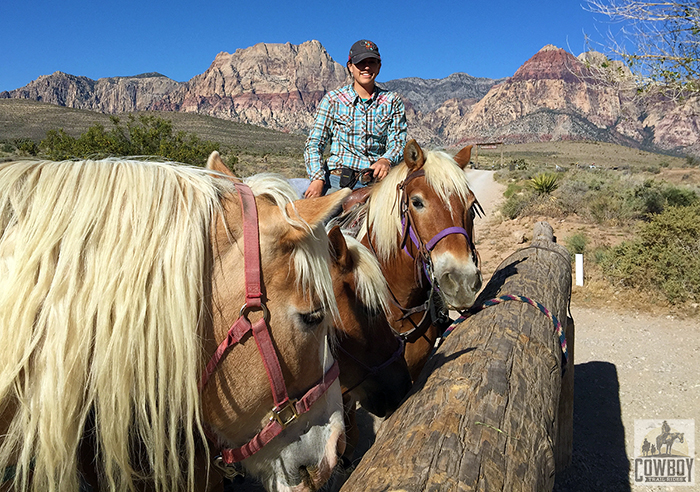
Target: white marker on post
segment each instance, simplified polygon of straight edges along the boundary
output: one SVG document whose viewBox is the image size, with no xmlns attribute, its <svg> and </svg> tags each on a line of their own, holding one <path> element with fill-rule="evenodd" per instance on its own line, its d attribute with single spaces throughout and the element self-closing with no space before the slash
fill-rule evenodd
<svg viewBox="0 0 700 492">
<path fill-rule="evenodd" d="M 584 277 L 583 268 L 583 254 L 575 254 L 575 258 L 576 280 L 576 286 L 583 286 Z"/>
</svg>

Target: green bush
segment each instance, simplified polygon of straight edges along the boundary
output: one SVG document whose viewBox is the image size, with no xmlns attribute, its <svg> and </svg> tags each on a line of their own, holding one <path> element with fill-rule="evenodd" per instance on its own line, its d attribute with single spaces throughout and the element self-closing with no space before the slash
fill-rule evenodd
<svg viewBox="0 0 700 492">
<path fill-rule="evenodd" d="M 36 156 L 39 152 L 39 148 L 37 144 L 33 141 L 29 139 L 24 138 L 22 139 L 16 139 L 14 143 L 16 148 L 20 155 Z"/>
<path fill-rule="evenodd" d="M 652 180 L 646 180 L 642 184 L 635 187 L 632 197 L 633 205 L 640 213 L 641 217 L 646 218 L 654 214 L 659 214 L 668 207 L 678 206 L 683 207 L 690 206 L 698 202 L 698 196 L 694 191 L 686 188 L 679 188 L 672 185 L 668 185 Z"/>
<path fill-rule="evenodd" d="M 572 256 L 576 254 L 584 254 L 587 245 L 589 241 L 587 236 L 581 232 L 569 237 L 565 240 L 566 246 Z"/>
<path fill-rule="evenodd" d="M 522 190 L 522 186 L 521 186 L 517 183 L 511 183 L 513 182 L 509 183 L 504 193 L 504 197 L 507 199 L 514 195 L 515 194 L 520 193 Z"/>
<path fill-rule="evenodd" d="M 520 216 L 531 203 L 533 200 L 531 195 L 524 193 L 517 193 L 508 198 L 501 206 L 501 213 L 507 218 L 512 220 Z"/>
<path fill-rule="evenodd" d="M 204 165 L 210 153 L 215 150 L 220 150 L 220 145 L 214 142 L 202 140 L 195 135 L 182 132 L 174 132 L 172 122 L 163 118 L 149 115 L 129 115 L 126 126 L 122 126 L 120 119 L 114 116 L 110 117 L 113 127 L 107 131 L 103 125 L 97 124 L 91 127 L 77 138 L 70 136 L 62 129 L 49 131 L 40 145 L 42 150 L 50 159 L 59 160 L 78 158 L 97 158 L 115 156 L 158 156 L 175 161 L 199 166 Z M 230 167 L 235 163 L 229 162 Z"/>
<path fill-rule="evenodd" d="M 630 287 L 659 292 L 672 303 L 700 300 L 700 204 L 687 207 L 669 207 L 659 214 L 653 216 L 649 222 L 641 224 L 638 239 L 623 243 L 607 252 L 600 263 L 606 277 Z"/>
</svg>

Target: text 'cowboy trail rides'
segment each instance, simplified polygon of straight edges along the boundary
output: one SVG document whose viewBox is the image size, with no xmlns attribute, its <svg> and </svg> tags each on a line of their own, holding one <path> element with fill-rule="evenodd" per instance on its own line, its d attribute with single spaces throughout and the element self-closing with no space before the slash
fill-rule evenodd
<svg viewBox="0 0 700 492">
<path fill-rule="evenodd" d="M 632 470 L 634 474 L 634 482 L 640 485 L 687 485 L 691 486 L 695 484 L 694 450 L 695 427 L 693 419 L 670 419 L 668 420 L 635 420 L 635 449 Z"/>
</svg>

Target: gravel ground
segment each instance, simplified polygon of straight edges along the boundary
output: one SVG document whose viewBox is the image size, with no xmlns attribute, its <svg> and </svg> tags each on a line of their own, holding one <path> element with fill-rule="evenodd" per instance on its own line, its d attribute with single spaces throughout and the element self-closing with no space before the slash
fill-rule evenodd
<svg viewBox="0 0 700 492">
<path fill-rule="evenodd" d="M 695 479 L 696 487 L 666 487 L 635 485 L 632 460 L 641 454 L 635 447 L 634 436 L 635 420 L 646 419 L 668 420 L 675 419 L 693 419 L 700 425 L 700 368 L 696 358 L 700 357 L 700 320 L 680 320 L 672 316 L 652 316 L 640 313 L 572 305 L 571 310 L 575 324 L 575 367 L 574 446 L 572 465 L 557 481 L 555 491 L 626 491 L 643 492 L 700 490 L 700 481 Z M 697 431 L 695 436 L 686 436 L 686 440 L 695 442 Z M 697 464 L 697 446 L 694 458 Z"/>
</svg>

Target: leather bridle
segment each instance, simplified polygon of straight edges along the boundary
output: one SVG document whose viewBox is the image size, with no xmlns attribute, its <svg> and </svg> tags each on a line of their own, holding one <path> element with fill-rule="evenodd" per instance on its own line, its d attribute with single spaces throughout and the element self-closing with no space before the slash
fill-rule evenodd
<svg viewBox="0 0 700 492">
<path fill-rule="evenodd" d="M 414 327 L 400 335 L 406 342 L 413 343 L 423 336 L 427 330 L 440 315 L 435 296 L 439 291 L 439 284 L 434 275 L 431 255 L 432 251 L 441 240 L 451 235 L 457 234 L 465 236 L 473 255 L 476 264 L 478 265 L 478 255 L 474 244 L 467 230 L 461 227 L 453 226 L 442 230 L 436 234 L 426 243 L 422 239 L 415 231 L 415 221 L 412 216 L 409 204 L 409 197 L 406 191 L 407 185 L 413 180 L 420 177 L 425 177 L 425 172 L 422 168 L 410 173 L 396 188 L 399 195 L 400 215 L 402 230 L 399 246 L 410 258 L 414 260 L 416 283 L 422 287 L 422 273 L 424 273 L 430 285 L 430 290 L 427 300 L 421 305 L 411 308 L 403 308 L 390 288 L 392 304 L 400 310 L 402 314 L 401 320 L 407 319 Z M 475 200 L 470 209 L 469 213 L 480 214 L 481 205 Z M 409 252 L 407 244 L 409 238 L 418 252 L 415 257 Z M 420 321 L 416 324 L 411 317 L 414 313 L 424 313 Z M 370 231 L 368 229 L 367 237 L 370 248 L 376 257 L 376 252 L 372 244 Z"/>
<path fill-rule="evenodd" d="M 334 363 L 319 382 L 310 389 L 299 399 L 290 399 L 276 352 L 268 329 L 269 312 L 262 298 L 258 215 L 254 195 L 247 185 L 240 183 L 234 183 L 242 206 L 245 273 L 246 285 L 246 298 L 239 317 L 229 330 L 227 336 L 220 344 L 208 362 L 199 385 L 200 392 L 202 391 L 229 347 L 238 343 L 251 331 L 264 364 L 270 385 L 274 402 L 269 421 L 253 438 L 241 447 L 234 449 L 222 447 L 221 458 L 224 466 L 239 462 L 253 455 L 280 433 L 301 415 L 309 411 L 313 403 L 322 397 L 339 375 L 338 361 Z M 248 314 L 255 310 L 261 310 L 263 316 L 252 324 L 248 318 Z"/>
</svg>

